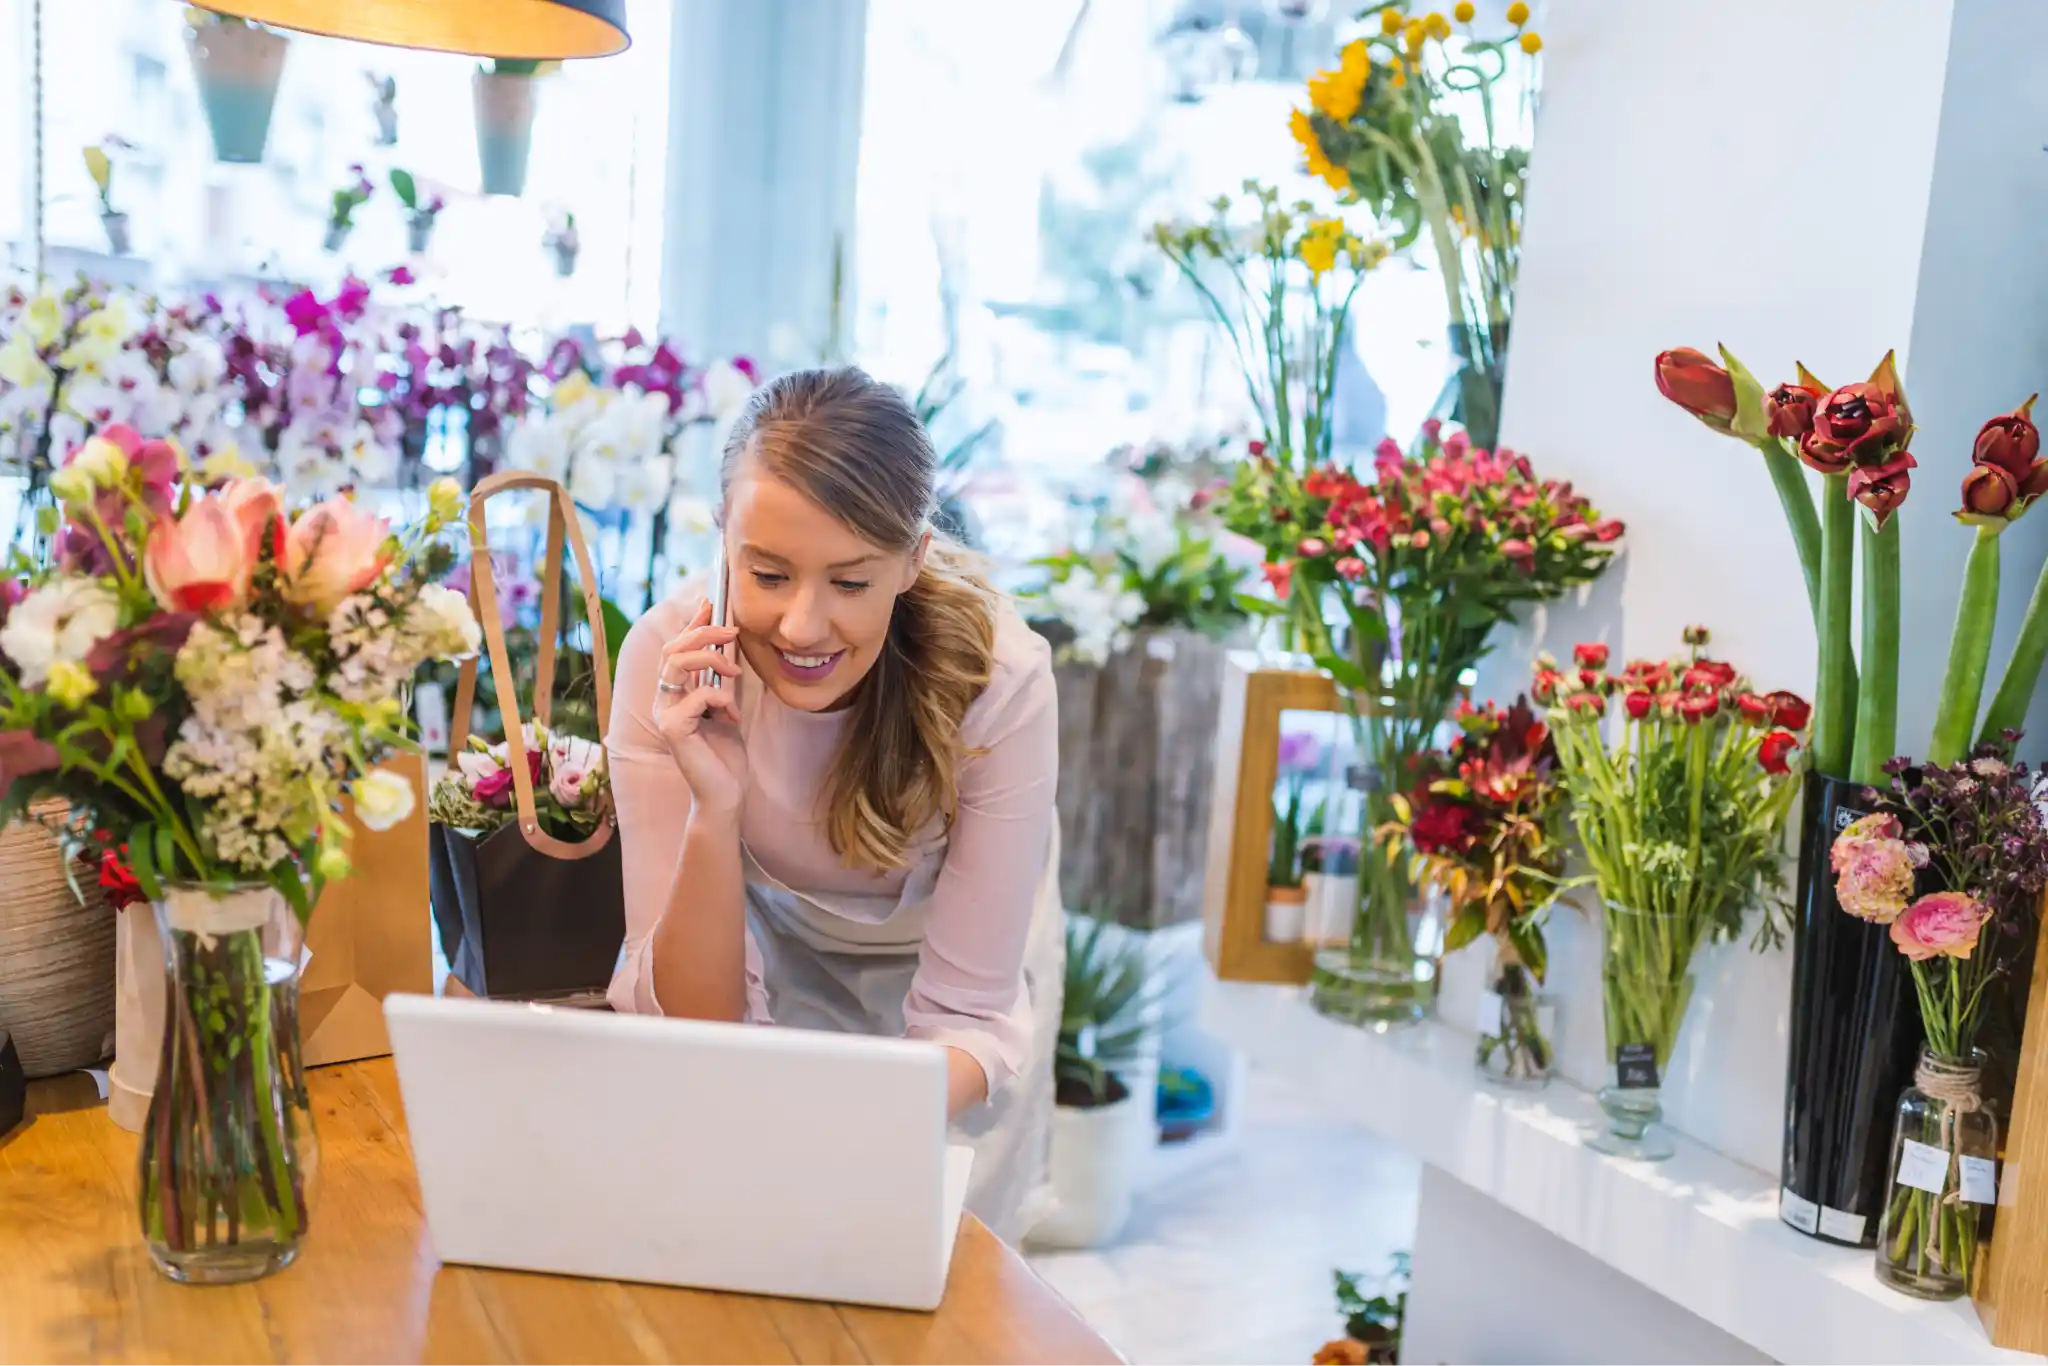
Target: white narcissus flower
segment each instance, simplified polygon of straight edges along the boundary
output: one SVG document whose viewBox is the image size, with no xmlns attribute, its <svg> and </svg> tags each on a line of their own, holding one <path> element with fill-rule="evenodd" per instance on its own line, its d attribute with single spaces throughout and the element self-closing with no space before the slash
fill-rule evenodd
<svg viewBox="0 0 2048 1366">
<path fill-rule="evenodd" d="M 389 830 L 412 815 L 416 802 L 413 786 L 407 779 L 388 769 L 374 769 L 357 779 L 351 786 L 356 818 L 370 831 L 380 832 Z"/>
<path fill-rule="evenodd" d="M 0 651 L 17 665 L 23 685 L 39 687 L 48 679 L 52 667 L 61 662 L 83 664 L 93 647 L 116 630 L 119 624 L 119 598 L 99 579 L 71 576 L 54 579 L 30 592 L 9 614 L 5 626 L 0 628 Z"/>
</svg>

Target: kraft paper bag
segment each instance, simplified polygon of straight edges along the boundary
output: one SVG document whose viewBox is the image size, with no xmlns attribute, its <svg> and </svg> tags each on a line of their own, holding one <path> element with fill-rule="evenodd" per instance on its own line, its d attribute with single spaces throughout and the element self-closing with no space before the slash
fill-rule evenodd
<svg viewBox="0 0 2048 1366">
<path fill-rule="evenodd" d="M 391 829 L 379 833 L 362 827 L 350 813 L 352 876 L 327 886 L 308 921 L 306 943 L 309 956 L 302 978 L 300 1016 L 304 1065 L 315 1066 L 387 1055 L 391 1051 L 382 1012 L 383 997 L 394 992 L 431 994 L 433 983 L 425 758 L 416 754 L 398 754 L 383 765 L 408 778 L 415 790 L 414 812 Z"/>
</svg>

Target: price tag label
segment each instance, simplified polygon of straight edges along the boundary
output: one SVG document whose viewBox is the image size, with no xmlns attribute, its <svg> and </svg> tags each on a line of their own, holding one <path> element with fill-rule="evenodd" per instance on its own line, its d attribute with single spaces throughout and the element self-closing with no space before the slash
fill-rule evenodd
<svg viewBox="0 0 2048 1366">
<path fill-rule="evenodd" d="M 1853 1214 L 1830 1207 L 1823 1207 L 1819 1219 L 1819 1234 L 1824 1237 L 1852 1245 L 1861 1245 L 1867 1221 L 1865 1216 Z"/>
<path fill-rule="evenodd" d="M 1908 1139 L 1904 1143 L 1895 1180 L 1899 1184 L 1937 1195 L 1942 1191 L 1949 1158 L 1942 1149 Z"/>
<path fill-rule="evenodd" d="M 1653 1089 L 1659 1086 L 1659 1078 L 1653 1045 L 1646 1043 L 1626 1043 L 1618 1047 L 1616 1053 L 1617 1085 L 1619 1089 Z"/>
<path fill-rule="evenodd" d="M 1810 1235 L 1818 1233 L 1819 1206 L 1814 1202 L 1797 1195 L 1789 1187 L 1781 1188 L 1780 1219 L 1792 1227 Z"/>
<path fill-rule="evenodd" d="M 1996 1160 L 1964 1155 L 1960 1160 L 1961 1174 L 1960 1197 L 1963 1202 L 1991 1205 L 1996 1204 Z"/>
<path fill-rule="evenodd" d="M 1484 1039 L 1501 1036 L 1504 1018 L 1505 1002 L 1499 993 L 1489 990 L 1481 994 L 1475 1022 L 1478 1034 Z"/>
</svg>

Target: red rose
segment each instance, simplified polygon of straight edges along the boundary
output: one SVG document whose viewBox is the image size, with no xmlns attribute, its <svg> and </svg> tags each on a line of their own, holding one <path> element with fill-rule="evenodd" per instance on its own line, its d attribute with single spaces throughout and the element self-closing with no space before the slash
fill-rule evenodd
<svg viewBox="0 0 2048 1366">
<path fill-rule="evenodd" d="M 1796 737 L 1788 731 L 1774 730 L 1763 737 L 1758 749 L 1758 759 L 1761 766 L 1768 773 L 1783 774 L 1789 771 L 1788 756 L 1797 748 L 1799 743 Z"/>
<path fill-rule="evenodd" d="M 2015 486 L 2030 474 L 2040 451 L 2040 433 L 2028 416 L 2034 400 L 2030 399 L 2017 410 L 1989 420 L 1981 427 L 1974 444 L 1972 459 L 1979 466 L 1997 466 L 2011 476 Z"/>
<path fill-rule="evenodd" d="M 1678 703 L 1678 710 L 1685 721 L 1691 725 L 1716 716 L 1719 706 L 1719 696 L 1714 693 L 1694 693 L 1683 696 Z"/>
<path fill-rule="evenodd" d="M 1882 463 L 1895 440 L 1902 439 L 1908 423 L 1906 414 L 1896 395 L 1875 382 L 1845 385 L 1830 393 L 1815 411 L 1812 433 L 1818 442 L 1853 464 Z"/>
<path fill-rule="evenodd" d="M 1918 464 L 1910 452 L 1901 451 L 1892 459 L 1882 464 L 1873 466 L 1860 465 L 1850 473 L 1847 489 L 1850 496 L 1860 502 L 1874 514 L 1880 528 L 1905 500 L 1910 490 L 1911 479 L 1909 471 Z"/>
<path fill-rule="evenodd" d="M 1961 513 L 1987 517 L 2007 517 L 2021 497 L 2019 485 L 2013 474 L 1999 463 L 1984 463 L 1973 466 L 1965 475 L 1961 487 Z"/>
<path fill-rule="evenodd" d="M 1597 642 L 1582 642 L 1574 646 L 1574 659 L 1583 668 L 1595 670 L 1605 669 L 1610 656 L 1610 650 L 1608 644 Z"/>
<path fill-rule="evenodd" d="M 1772 711 L 1769 702 L 1765 698 L 1752 693 L 1745 692 L 1739 695 L 1736 700 L 1737 710 L 1743 720 L 1751 724 L 1761 726 L 1770 722 Z"/>
<path fill-rule="evenodd" d="M 1644 691 L 1632 691 L 1627 693 L 1624 700 L 1627 713 L 1630 718 L 1636 720 L 1646 719 L 1654 707 L 1655 699 L 1651 693 Z"/>
<path fill-rule="evenodd" d="M 1792 731 L 1799 731 L 1806 728 L 1811 718 L 1811 708 L 1809 703 L 1794 693 L 1780 690 L 1767 694 L 1765 700 L 1771 705 L 1771 720 L 1774 725 Z"/>
<path fill-rule="evenodd" d="M 1812 430 L 1818 405 L 1825 396 L 1821 391 L 1800 384 L 1784 383 L 1776 387 L 1766 398 L 1765 409 L 1770 435 L 1797 440 Z"/>
<path fill-rule="evenodd" d="M 1656 383 L 1661 394 L 1716 430 L 1725 433 L 1731 430 L 1736 404 L 1733 382 L 1729 372 L 1702 353 L 1692 348 L 1678 348 L 1658 354 L 1655 364 Z"/>
</svg>

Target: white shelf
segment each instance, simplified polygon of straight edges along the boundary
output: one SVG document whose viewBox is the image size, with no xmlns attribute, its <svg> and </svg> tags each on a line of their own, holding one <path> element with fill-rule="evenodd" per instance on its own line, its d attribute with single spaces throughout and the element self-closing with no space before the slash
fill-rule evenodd
<svg viewBox="0 0 2048 1366">
<path fill-rule="evenodd" d="M 1331 1107 L 1759 1351 L 1783 1362 L 2039 1362 L 2045 1358 L 1992 1346 L 1969 1301 L 1929 1304 L 1883 1289 L 1872 1273 L 1872 1253 L 1807 1239 L 1778 1222 L 1776 1181 L 1770 1176 L 1675 1134 L 1677 1155 L 1662 1163 L 1630 1163 L 1593 1152 L 1582 1138 L 1606 1123 L 1593 1096 L 1560 1080 L 1537 1093 L 1508 1092 L 1484 1084 L 1473 1071 L 1473 1036 L 1436 1023 L 1381 1035 L 1317 1016 L 1301 989 L 1214 982 L 1203 1004 L 1203 1025 L 1259 1062 L 1306 1085 Z"/>
</svg>

